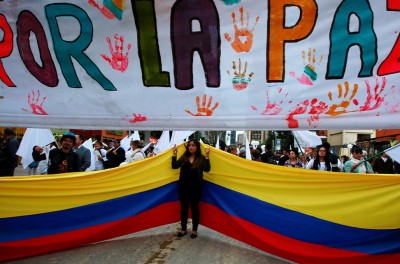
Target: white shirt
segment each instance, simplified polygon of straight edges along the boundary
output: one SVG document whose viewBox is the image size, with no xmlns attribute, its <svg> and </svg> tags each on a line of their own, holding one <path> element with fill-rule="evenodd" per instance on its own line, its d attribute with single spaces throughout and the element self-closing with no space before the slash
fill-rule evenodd
<svg viewBox="0 0 400 264">
<path fill-rule="evenodd" d="M 326 163 L 324 162 L 320 162 L 318 170 L 325 171 L 326 169 Z M 313 169 L 313 165 L 315 160 L 313 159 L 311 159 L 308 163 L 306 167 L 306 169 Z M 332 169 L 332 166 L 331 167 Z"/>
</svg>

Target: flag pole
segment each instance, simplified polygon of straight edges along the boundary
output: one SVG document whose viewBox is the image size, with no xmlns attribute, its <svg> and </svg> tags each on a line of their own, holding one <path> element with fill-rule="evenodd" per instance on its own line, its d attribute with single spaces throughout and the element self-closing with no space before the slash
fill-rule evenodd
<svg viewBox="0 0 400 264">
<path fill-rule="evenodd" d="M 378 156 L 382 155 L 384 153 L 397 147 L 400 146 L 400 144 L 393 146 L 389 148 L 374 155 L 368 158 L 363 160 L 359 163 L 357 164 L 360 165 L 365 162 L 369 161 Z"/>
</svg>

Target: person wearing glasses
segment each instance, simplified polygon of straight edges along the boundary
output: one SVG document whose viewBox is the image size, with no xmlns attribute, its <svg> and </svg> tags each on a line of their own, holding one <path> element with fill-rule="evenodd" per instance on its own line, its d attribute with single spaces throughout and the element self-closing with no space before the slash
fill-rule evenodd
<svg viewBox="0 0 400 264">
<path fill-rule="evenodd" d="M 354 145 L 351 150 L 352 158 L 345 163 L 344 167 L 344 171 L 350 173 L 365 173 L 369 174 L 374 173 L 373 169 L 368 161 L 363 161 L 363 150 L 358 146 Z"/>
<path fill-rule="evenodd" d="M 329 155 L 327 151 L 328 151 L 324 146 L 320 145 L 321 146 L 317 146 L 317 153 L 315 158 L 310 160 L 307 165 L 306 168 L 307 169 L 317 170 L 326 171 L 332 171 L 332 165 L 329 159 Z"/>
</svg>

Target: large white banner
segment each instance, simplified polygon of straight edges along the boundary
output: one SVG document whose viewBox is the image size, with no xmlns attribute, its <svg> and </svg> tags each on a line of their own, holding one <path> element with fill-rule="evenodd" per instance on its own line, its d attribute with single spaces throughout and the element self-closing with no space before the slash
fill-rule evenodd
<svg viewBox="0 0 400 264">
<path fill-rule="evenodd" d="M 2 126 L 66 128 L 151 130 L 296 129 L 333 129 L 400 128 L 400 92 L 399 75 L 400 39 L 400 4 L 398 0 L 269 0 L 264 1 L 246 0 L 152 0 L 73 0 L 65 1 L 55 0 L 27 1 L 2 0 L 0 5 L 0 122 Z"/>
</svg>

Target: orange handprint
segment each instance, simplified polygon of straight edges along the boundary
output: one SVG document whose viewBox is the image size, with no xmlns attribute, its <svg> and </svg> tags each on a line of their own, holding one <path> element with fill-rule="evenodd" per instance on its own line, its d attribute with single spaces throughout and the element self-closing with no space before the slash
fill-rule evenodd
<svg viewBox="0 0 400 264">
<path fill-rule="evenodd" d="M 352 92 L 349 98 L 347 98 L 349 94 L 350 86 L 349 88 L 349 84 L 347 81 L 344 83 L 345 87 L 345 92 L 343 96 L 343 100 L 340 103 L 331 105 L 326 113 L 327 114 L 332 116 L 336 116 L 351 112 L 355 112 L 358 110 L 354 110 L 348 111 L 347 109 L 350 105 L 352 101 L 355 106 L 359 104 L 357 100 L 358 99 L 353 99 L 357 93 L 358 91 L 358 84 L 354 84 L 354 87 Z M 343 87 L 340 83 L 337 87 L 338 89 L 338 99 L 342 99 Z M 328 96 L 331 102 L 332 100 L 332 92 L 328 92 Z"/>
<path fill-rule="evenodd" d="M 205 93 L 203 96 L 203 100 L 200 107 L 200 97 L 198 96 L 196 96 L 197 111 L 199 111 L 195 114 L 190 111 L 191 110 L 186 109 L 185 112 L 186 112 L 193 116 L 212 116 L 215 109 L 218 107 L 219 103 L 220 102 L 216 102 L 214 106 L 215 107 L 210 108 L 211 106 L 212 100 L 212 96 L 210 96 L 206 107 L 207 97 Z"/>
<path fill-rule="evenodd" d="M 386 94 L 382 96 L 381 95 L 384 90 L 386 86 L 387 80 L 384 76 L 382 79 L 382 85 L 379 90 L 379 80 L 377 77 L 375 87 L 373 93 L 375 94 L 372 94 L 371 90 L 371 86 L 369 82 L 370 81 L 365 81 L 367 88 L 367 96 L 366 101 L 363 106 L 360 107 L 360 111 L 367 111 L 377 109 L 383 102 L 386 95 Z"/>
<path fill-rule="evenodd" d="M 112 68 L 117 70 L 123 72 L 127 69 L 129 62 L 128 55 L 130 50 L 132 46 L 131 44 L 128 44 L 128 48 L 127 52 L 123 55 L 124 47 L 124 37 L 117 34 L 115 34 L 114 36 L 115 42 L 114 43 L 115 50 L 112 45 L 111 40 L 109 37 L 106 38 L 112 58 L 110 59 L 107 55 L 103 54 L 100 55 L 112 66 Z"/>
<path fill-rule="evenodd" d="M 147 117 L 145 116 L 143 116 L 140 114 L 133 113 L 133 116 L 134 118 L 128 121 L 131 123 L 135 123 L 147 121 Z"/>
<path fill-rule="evenodd" d="M 28 94 L 28 103 L 30 106 L 32 110 L 32 113 L 38 115 L 49 115 L 44 111 L 43 107 L 44 101 L 47 99 L 44 96 L 40 103 L 39 102 L 41 96 L 40 94 L 40 90 L 37 91 L 37 97 L 35 100 L 35 92 L 32 90 L 31 94 Z M 27 109 L 23 108 L 20 108 L 24 111 L 29 112 Z"/>
<path fill-rule="evenodd" d="M 254 71 L 250 73 L 248 78 L 246 78 L 247 66 L 247 62 L 245 62 L 244 68 L 242 73 L 242 62 L 240 58 L 239 57 L 239 61 L 238 66 L 239 68 L 237 72 L 236 62 L 234 61 L 233 60 L 233 65 L 232 67 L 234 71 L 234 76 L 232 80 L 233 88 L 238 91 L 243 90 L 247 88 L 252 76 L 254 75 Z M 230 75 L 229 69 L 227 72 Z"/>
<path fill-rule="evenodd" d="M 234 39 L 231 45 L 234 50 L 239 53 L 242 52 L 248 52 L 251 50 L 253 42 L 253 32 L 259 20 L 259 16 L 256 17 L 256 21 L 254 25 L 253 29 L 249 30 L 248 25 L 249 27 L 249 21 L 250 17 L 249 13 L 246 13 L 246 25 L 244 25 L 243 11 L 243 7 L 239 7 L 240 16 L 241 28 L 239 28 L 236 22 L 236 15 L 233 11 L 231 15 L 233 20 L 233 24 L 235 32 Z M 230 42 L 232 41 L 232 40 L 231 36 L 227 33 L 224 34 L 226 40 Z M 245 38 L 244 42 L 240 39 Z"/>
</svg>

